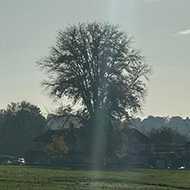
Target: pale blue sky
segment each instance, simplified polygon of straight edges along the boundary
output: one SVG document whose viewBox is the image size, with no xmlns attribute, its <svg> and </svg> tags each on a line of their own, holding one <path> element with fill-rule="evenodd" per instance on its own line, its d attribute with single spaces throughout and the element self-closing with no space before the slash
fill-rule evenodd
<svg viewBox="0 0 190 190">
<path fill-rule="evenodd" d="M 49 47 L 54 44 L 57 31 L 71 24 L 88 21 L 109 21 L 110 23 L 119 24 L 129 35 L 134 37 L 135 42 L 134 47 L 140 49 L 153 69 L 153 74 L 148 85 L 148 93 L 141 117 L 146 117 L 147 115 L 164 116 L 170 116 L 179 115 L 179 111 L 185 117 L 190 116 L 190 53 L 190 0 L 95 0 L 93 1 L 85 0 L 0 0 L 0 87 L 1 91 L 0 96 L 0 109 L 4 108 L 11 102 L 26 100 L 39 106 L 45 113 L 58 106 L 46 95 L 42 93 L 43 89 L 39 83 L 46 77 L 36 66 L 36 62 L 40 57 L 48 54 Z"/>
</svg>

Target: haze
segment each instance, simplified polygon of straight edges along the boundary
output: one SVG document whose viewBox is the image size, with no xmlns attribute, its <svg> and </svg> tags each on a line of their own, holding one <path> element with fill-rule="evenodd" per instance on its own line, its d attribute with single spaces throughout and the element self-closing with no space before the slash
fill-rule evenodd
<svg viewBox="0 0 190 190">
<path fill-rule="evenodd" d="M 43 90 L 39 83 L 46 77 L 39 69 L 36 65 L 36 61 L 43 56 L 48 54 L 49 48 L 55 42 L 57 31 L 66 27 L 70 24 L 77 24 L 78 22 L 103 21 L 108 21 L 114 24 L 119 24 L 129 35 L 134 37 L 134 47 L 141 50 L 147 61 L 153 67 L 153 72 L 148 85 L 148 94 L 143 108 L 143 112 L 138 116 L 145 117 L 149 115 L 160 116 L 172 116 L 182 114 L 183 117 L 190 116 L 189 102 L 190 92 L 190 26 L 189 22 L 190 14 L 190 0 L 98 0 L 94 1 L 84 0 L 35 0 L 31 1 L 21 0 L 0 0 L 0 87 L 1 91 L 0 96 L 0 109 L 4 108 L 11 102 L 16 102 L 26 100 L 40 107 L 44 113 L 50 111 L 60 104 L 53 102 Z"/>
</svg>

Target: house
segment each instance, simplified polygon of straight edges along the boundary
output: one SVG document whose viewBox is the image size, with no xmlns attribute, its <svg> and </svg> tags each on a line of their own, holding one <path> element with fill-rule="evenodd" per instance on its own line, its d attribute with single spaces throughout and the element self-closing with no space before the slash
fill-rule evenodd
<svg viewBox="0 0 190 190">
<path fill-rule="evenodd" d="M 90 164 L 90 162 L 95 162 L 96 156 L 88 155 L 84 150 L 84 141 L 80 138 L 84 135 L 81 135 L 83 125 L 80 121 L 80 119 L 72 115 L 61 117 L 57 117 L 51 116 L 48 120 L 44 133 L 32 140 L 30 151 L 36 155 L 36 159 L 45 158 L 44 150 L 47 145 L 52 141 L 52 136 L 58 133 L 66 132 L 65 139 L 66 143 L 69 148 L 68 154 L 63 157 L 64 163 L 86 164 Z M 132 129 L 131 132 L 128 148 L 128 152 L 124 162 L 130 166 L 144 166 L 148 164 L 150 159 L 154 152 L 154 144 L 152 140 L 136 129 Z M 119 158 L 117 155 L 113 158 L 106 158 L 106 164 L 119 164 Z M 71 134 L 69 135 L 66 129 L 70 129 Z"/>
<path fill-rule="evenodd" d="M 84 162 L 83 156 L 84 158 L 85 157 L 85 162 L 89 162 L 89 158 L 85 155 L 84 157 L 83 147 L 84 146 L 81 139 L 81 133 L 83 129 L 83 125 L 79 117 L 72 115 L 58 116 L 50 115 L 47 119 L 47 124 L 46 124 L 44 132 L 39 136 L 35 138 L 31 141 L 31 144 L 29 150 L 25 153 L 26 158 L 30 161 L 43 160 L 48 159 L 46 154 L 44 150 L 48 144 L 52 142 L 52 137 L 56 134 L 64 134 L 64 140 L 66 141 L 66 145 L 70 148 L 68 154 L 66 154 L 62 160 L 65 163 L 73 163 Z"/>
<path fill-rule="evenodd" d="M 129 138 L 129 142 L 127 156 L 125 156 L 124 161 L 124 162 L 127 166 L 134 167 L 143 167 L 149 165 L 151 165 L 151 161 L 154 155 L 154 142 L 148 137 L 136 129 L 134 127 L 131 131 L 130 137 Z"/>
<path fill-rule="evenodd" d="M 80 139 L 77 137 L 79 128 L 76 128 L 72 130 L 73 136 L 72 138 L 70 135 L 68 139 L 66 139 L 67 145 L 69 148 L 69 152 L 60 159 L 58 159 L 57 164 L 62 165 L 77 164 L 79 165 L 84 164 L 88 164 L 90 159 L 88 155 L 83 152 L 83 145 L 84 144 L 80 143 Z M 34 156 L 34 160 L 48 160 L 48 158 L 44 150 L 48 144 L 52 142 L 52 137 L 57 134 L 62 134 L 63 132 L 63 130 L 48 130 L 44 132 L 44 133 L 32 140 L 30 149 L 35 157 Z M 68 137 L 67 135 L 66 138 Z"/>
</svg>

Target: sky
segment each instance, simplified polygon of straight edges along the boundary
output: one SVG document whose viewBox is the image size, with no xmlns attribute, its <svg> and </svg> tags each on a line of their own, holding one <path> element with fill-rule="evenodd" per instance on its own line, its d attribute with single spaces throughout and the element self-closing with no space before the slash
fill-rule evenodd
<svg viewBox="0 0 190 190">
<path fill-rule="evenodd" d="M 190 0 L 96 0 L 92 1 L 86 0 L 13 0 L 0 0 L 0 109 L 4 109 L 11 102 L 19 102 L 25 100 L 40 107 L 44 115 L 53 111 L 60 104 L 53 101 L 44 90 L 40 83 L 47 77 L 36 65 L 36 62 L 42 57 L 48 54 L 50 46 L 55 45 L 56 36 L 58 30 L 63 30 L 67 26 L 81 22 L 100 21 L 107 21 L 114 24 L 118 24 L 129 36 L 133 37 L 134 41 L 133 47 L 140 50 L 145 57 L 148 64 L 152 66 L 153 72 L 147 85 L 148 91 L 146 101 L 143 105 L 142 113 L 138 115 L 143 118 L 150 115 L 157 116 L 175 116 L 190 117 L 190 32 Z"/>
</svg>

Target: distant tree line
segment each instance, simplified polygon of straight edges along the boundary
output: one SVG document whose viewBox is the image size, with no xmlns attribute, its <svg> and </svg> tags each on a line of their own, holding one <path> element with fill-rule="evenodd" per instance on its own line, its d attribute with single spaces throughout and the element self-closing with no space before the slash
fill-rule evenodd
<svg viewBox="0 0 190 190">
<path fill-rule="evenodd" d="M 190 140 L 190 134 L 189 132 L 190 122 L 189 118 L 183 119 L 182 118 L 178 116 L 171 117 L 158 117 L 150 116 L 142 120 L 140 118 L 134 119 L 133 124 L 136 128 L 148 136 L 154 141 L 155 145 L 155 151 L 158 152 L 177 152 L 183 149 L 184 149 L 184 145 Z"/>
<path fill-rule="evenodd" d="M 30 147 L 31 140 L 40 135 L 41 135 L 47 122 L 47 121 L 41 113 L 40 108 L 26 101 L 21 101 L 23 102 L 11 103 L 9 104 L 6 109 L 2 109 L 0 112 L 0 156 L 5 154 L 10 155 L 19 156 L 23 155 L 26 150 Z M 185 131 L 189 120 L 188 118 L 184 120 L 180 117 L 167 118 L 155 117 L 152 116 L 148 118 L 143 120 L 137 119 L 132 121 L 134 126 L 134 122 L 141 121 L 141 124 L 136 126 L 136 127 L 143 132 L 144 128 L 149 137 L 156 143 L 156 151 L 172 150 L 175 148 L 180 148 L 177 146 L 183 145 L 189 140 L 187 136 L 180 132 L 183 128 Z M 52 155 L 67 146 L 69 146 L 70 150 L 66 148 L 61 152 L 75 151 L 73 148 L 83 149 L 83 151 L 88 152 L 88 134 L 86 130 L 87 128 L 76 129 L 74 126 L 70 126 L 69 128 L 65 129 L 62 138 L 65 141 L 60 142 L 61 137 L 57 138 L 58 142 L 55 138 L 53 142 L 48 148 L 47 154 Z M 115 125 L 119 126 L 117 130 L 109 129 L 107 138 L 110 143 L 105 153 L 107 155 L 111 154 L 122 153 L 122 151 L 127 151 L 127 139 L 130 132 L 128 125 L 128 123 L 122 122 L 117 122 Z M 68 111 L 60 107 L 56 112 L 57 116 L 61 116 L 69 113 Z M 116 148 L 124 142 L 125 142 L 125 146 L 123 146 L 119 149 Z M 126 135 L 120 134 L 124 131 L 119 129 L 124 127 Z M 56 150 L 54 147 L 56 143 L 59 145 Z M 164 126 L 167 122 L 168 126 Z M 121 138 L 125 138 L 126 140 L 122 140 Z"/>
<path fill-rule="evenodd" d="M 188 117 L 185 119 L 181 118 L 180 116 L 166 117 L 159 117 L 149 116 L 146 118 L 142 119 L 138 118 L 134 119 L 133 124 L 136 128 L 142 132 L 147 135 L 149 135 L 152 129 L 156 129 L 155 130 L 162 128 L 160 127 L 168 127 L 175 131 L 176 131 L 185 136 L 188 138 L 190 138 L 190 132 L 189 134 L 190 126 L 190 120 Z"/>
</svg>

